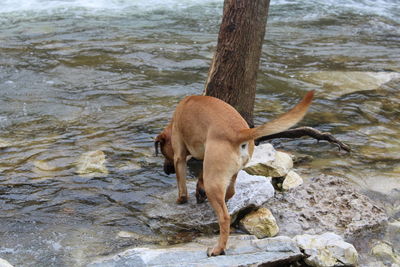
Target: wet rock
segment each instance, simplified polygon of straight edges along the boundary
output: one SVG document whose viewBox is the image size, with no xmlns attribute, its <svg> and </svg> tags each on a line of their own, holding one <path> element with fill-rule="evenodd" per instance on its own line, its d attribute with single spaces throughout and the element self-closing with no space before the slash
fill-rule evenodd
<svg viewBox="0 0 400 267">
<path fill-rule="evenodd" d="M 240 227 L 249 233 L 256 236 L 258 238 L 272 237 L 277 235 L 279 231 L 279 228 L 273 215 L 268 208 L 261 208 L 248 214 L 240 221 Z"/>
<path fill-rule="evenodd" d="M 152 242 L 161 243 L 165 241 L 164 238 L 160 237 L 161 236 L 156 236 L 140 234 L 135 232 L 124 231 L 120 231 L 117 233 L 117 237 L 120 238 L 132 239 L 139 240 L 143 242 Z"/>
<path fill-rule="evenodd" d="M 307 183 L 295 190 L 285 191 L 281 193 L 277 192 L 274 198 L 269 201 L 266 205 L 274 215 L 280 228 L 280 234 L 292 236 L 302 233 L 309 234 L 320 234 L 328 231 L 332 231 L 344 236 L 349 239 L 355 238 L 361 233 L 376 230 L 387 223 L 388 218 L 383 207 L 373 201 L 369 198 L 357 192 L 349 183 L 342 179 L 335 177 L 323 175 L 310 179 Z"/>
<path fill-rule="evenodd" d="M 12 265 L 7 261 L 1 258 L 0 259 L 0 267 L 13 267 L 13 265 Z"/>
<path fill-rule="evenodd" d="M 264 145 L 256 146 L 252 158 L 249 162 L 244 169 L 247 173 L 254 175 L 262 175 L 268 177 L 282 177 L 286 175 L 293 167 L 293 161 L 290 155 L 284 152 L 276 151 L 269 143 Z"/>
<path fill-rule="evenodd" d="M 200 231 L 204 233 L 208 233 L 215 232 L 218 228 L 217 219 L 212 208 L 207 201 L 201 204 L 197 204 L 194 196 L 196 183 L 195 181 L 188 181 L 189 200 L 187 204 L 179 205 L 175 203 L 177 196 L 177 190 L 175 189 L 159 197 L 157 201 L 147 206 L 143 220 L 145 220 L 150 227 L 157 232 L 167 234 L 181 230 Z M 256 176 L 250 175 L 243 171 L 240 171 L 237 178 L 236 185 L 236 193 L 227 203 L 228 210 L 231 216 L 231 224 L 235 221 L 237 215 L 241 212 L 245 211 L 249 212 L 259 207 L 274 195 L 274 189 L 271 184 L 270 179 L 263 176 Z"/>
<path fill-rule="evenodd" d="M 310 155 L 303 154 L 296 152 L 292 153 L 291 156 L 295 167 L 298 164 L 303 164 L 312 162 L 314 159 L 314 157 Z"/>
<path fill-rule="evenodd" d="M 386 264 L 389 266 L 392 264 L 396 266 L 396 265 L 399 266 L 400 264 L 400 257 L 399 252 L 396 253 L 393 247 L 389 244 L 385 242 L 377 242 L 379 243 L 375 244 L 371 251 L 373 255 L 374 255 L 384 262 Z"/>
<path fill-rule="evenodd" d="M 285 190 L 289 190 L 297 187 L 303 184 L 303 180 L 297 173 L 293 171 L 289 171 L 284 180 L 282 184 L 282 189 Z"/>
<path fill-rule="evenodd" d="M 99 175 L 103 175 L 108 174 L 108 171 L 105 165 L 105 161 L 106 161 L 104 152 L 100 150 L 95 150 L 97 151 L 93 151 L 87 152 L 81 155 L 76 164 L 76 169 L 77 167 L 76 173 L 77 173 L 82 176 L 87 177 L 91 177 Z"/>
<path fill-rule="evenodd" d="M 325 233 L 321 235 L 299 235 L 293 238 L 297 244 L 307 257 L 306 257 L 304 261 L 311 266 L 319 267 L 338 266 L 356 266 L 358 262 L 358 254 L 356 250 L 352 244 L 346 242 L 339 236 L 333 233 Z"/>
<path fill-rule="evenodd" d="M 372 90 L 377 89 L 384 84 L 389 82 L 392 80 L 400 78 L 400 73 L 394 72 L 371 72 L 349 71 L 322 71 L 318 72 L 311 72 L 305 73 L 301 76 L 303 80 L 316 84 L 321 85 L 325 90 L 325 94 L 326 94 L 332 97 L 338 97 L 342 95 L 360 91 Z"/>
<path fill-rule="evenodd" d="M 125 162 L 118 165 L 117 168 L 120 171 L 133 171 L 140 170 L 142 168 L 141 165 L 135 162 Z"/>
<path fill-rule="evenodd" d="M 214 267 L 255 266 L 279 266 L 276 264 L 285 265 L 298 260 L 303 256 L 293 240 L 288 237 L 279 237 L 264 239 L 257 239 L 255 236 L 241 235 L 230 237 L 226 255 L 215 257 L 207 257 L 206 253 L 206 249 L 213 246 L 216 241 L 216 237 L 212 238 L 202 238 L 190 243 L 161 248 L 153 247 L 133 248 L 113 256 L 96 260 L 87 266 L 94 267 L 139 266 L 168 266 L 172 267 L 176 266 L 195 267 L 210 266 Z"/>
</svg>

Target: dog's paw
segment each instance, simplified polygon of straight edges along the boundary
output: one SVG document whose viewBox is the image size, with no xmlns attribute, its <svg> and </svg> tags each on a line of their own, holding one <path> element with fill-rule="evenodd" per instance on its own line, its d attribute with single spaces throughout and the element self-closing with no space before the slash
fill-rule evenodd
<svg viewBox="0 0 400 267">
<path fill-rule="evenodd" d="M 213 248 L 208 248 L 207 251 L 207 256 L 210 257 L 222 255 L 225 255 L 225 251 L 222 249 L 218 251 L 217 249 Z"/>
<path fill-rule="evenodd" d="M 196 194 L 195 194 L 196 196 L 197 204 L 203 203 L 207 198 L 207 197 L 206 193 L 204 189 L 198 189 L 197 191 L 196 189 Z"/>
<path fill-rule="evenodd" d="M 188 197 L 186 196 L 181 196 L 177 198 L 176 203 L 179 204 L 184 204 L 188 202 Z"/>
</svg>

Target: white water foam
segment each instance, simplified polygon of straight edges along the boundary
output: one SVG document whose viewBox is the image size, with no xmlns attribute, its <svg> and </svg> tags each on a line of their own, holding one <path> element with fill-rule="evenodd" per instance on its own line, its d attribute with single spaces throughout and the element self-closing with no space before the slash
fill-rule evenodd
<svg viewBox="0 0 400 267">
<path fill-rule="evenodd" d="M 103 10 L 118 12 L 127 9 L 135 9 L 139 12 L 144 12 L 156 10 L 176 10 L 188 8 L 194 6 L 200 6 L 214 4 L 222 6 L 224 0 L 17 0 L 0 0 L 0 13 L 20 12 L 45 11 L 72 9 L 81 8 L 94 11 Z M 355 14 L 376 15 L 387 17 L 399 21 L 400 8 L 398 0 L 309 0 L 305 2 L 289 0 L 275 0 L 271 2 L 271 7 L 288 5 L 303 6 L 313 6 L 312 10 L 308 9 L 306 11 L 313 13 L 327 12 L 335 14 L 340 13 L 346 10 Z M 314 14 L 308 14 L 309 17 Z"/>
<path fill-rule="evenodd" d="M 13 0 L 0 0 L 0 13 L 6 13 L 24 11 L 47 11 L 63 9 L 67 9 L 82 8 L 90 10 L 102 10 L 119 11 L 128 8 L 136 8 L 142 11 L 151 11 L 157 9 L 182 9 L 197 5 L 203 5 L 216 3 L 222 4 L 224 0 L 148 0 L 84 0 L 86 1 L 78 0 L 21 0 L 17 1 Z"/>
</svg>

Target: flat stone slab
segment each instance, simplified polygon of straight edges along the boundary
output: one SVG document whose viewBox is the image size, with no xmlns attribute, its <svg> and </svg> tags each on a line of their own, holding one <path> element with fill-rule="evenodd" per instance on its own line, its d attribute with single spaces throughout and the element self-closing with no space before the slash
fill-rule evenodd
<svg viewBox="0 0 400 267">
<path fill-rule="evenodd" d="M 195 194 L 196 181 L 188 181 L 189 202 L 185 204 L 176 204 L 177 192 L 177 188 L 161 196 L 159 200 L 148 205 L 145 211 L 145 215 L 143 219 L 154 231 L 167 234 L 171 231 L 174 232 L 182 230 L 199 231 L 203 233 L 210 233 L 215 232 L 218 228 L 217 219 L 212 208 L 207 201 L 205 203 L 197 204 L 194 194 Z M 227 203 L 228 210 L 231 216 L 231 223 L 233 223 L 238 213 L 244 210 L 250 211 L 259 207 L 273 197 L 275 191 L 271 183 L 271 179 L 263 176 L 258 176 L 250 175 L 243 171 L 240 171 L 237 178 L 236 185 L 236 193 Z"/>
<path fill-rule="evenodd" d="M 116 267 L 131 266 L 140 267 L 144 266 L 165 267 L 204 267 L 202 266 L 213 267 L 256 266 L 278 264 L 284 264 L 297 261 L 303 257 L 303 256 L 296 244 L 291 238 L 283 236 L 258 240 L 255 236 L 241 235 L 231 236 L 229 240 L 229 246 L 226 251 L 226 255 L 215 257 L 208 257 L 205 250 L 215 244 L 217 237 L 209 238 L 202 238 L 190 243 L 182 244 L 164 248 L 146 247 L 129 249 L 121 253 L 106 258 L 98 259 L 87 266 L 89 267 Z"/>
</svg>

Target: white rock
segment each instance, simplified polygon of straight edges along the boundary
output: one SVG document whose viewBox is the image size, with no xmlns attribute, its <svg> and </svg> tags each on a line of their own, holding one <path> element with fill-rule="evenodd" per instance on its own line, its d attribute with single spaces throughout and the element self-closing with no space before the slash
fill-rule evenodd
<svg viewBox="0 0 400 267">
<path fill-rule="evenodd" d="M 265 208 L 261 208 L 248 214 L 240 221 L 240 226 L 249 233 L 256 236 L 258 238 L 272 237 L 277 235 L 279 231 L 279 228 L 273 215 L 269 209 Z"/>
<path fill-rule="evenodd" d="M 76 171 L 79 175 L 87 177 L 90 177 L 103 174 L 108 174 L 108 171 L 105 165 L 105 161 L 106 161 L 104 152 L 100 150 L 95 150 L 97 151 L 92 151 L 84 153 L 81 156 L 78 160 L 76 164 L 77 169 Z"/>
<path fill-rule="evenodd" d="M 356 266 L 358 262 L 358 254 L 356 250 L 352 244 L 346 242 L 339 236 L 333 233 L 325 233 L 321 235 L 307 235 L 309 234 L 295 236 L 294 239 L 298 246 L 303 250 L 306 255 L 310 255 L 305 260 L 306 263 L 312 266 L 320 267 L 337 266 Z"/>
<path fill-rule="evenodd" d="M 262 144 L 258 146 L 255 146 L 255 148 L 252 157 L 247 165 L 248 166 L 254 165 L 259 163 L 262 162 L 266 162 L 273 161 L 275 158 L 276 151 L 272 145 L 273 144 L 267 143 L 266 144 Z"/>
<path fill-rule="evenodd" d="M 1 258 L 0 259 L 0 267 L 13 267 L 13 265 L 12 265 L 7 261 Z"/>
<path fill-rule="evenodd" d="M 288 154 L 283 152 L 277 151 L 269 144 L 264 145 L 256 146 L 252 158 L 249 162 L 244 169 L 247 173 L 254 175 L 262 175 L 268 177 L 282 177 L 286 175 L 293 167 L 293 162 L 292 157 Z"/>
<path fill-rule="evenodd" d="M 289 190 L 297 187 L 303 184 L 303 180 L 297 173 L 293 171 L 289 171 L 284 180 L 282 184 L 282 189 L 285 190 Z"/>
<path fill-rule="evenodd" d="M 372 254 L 384 260 L 387 260 L 394 264 L 400 265 L 400 256 L 397 254 L 395 252 L 393 248 L 390 244 L 383 242 L 379 242 L 371 249 Z"/>
</svg>

